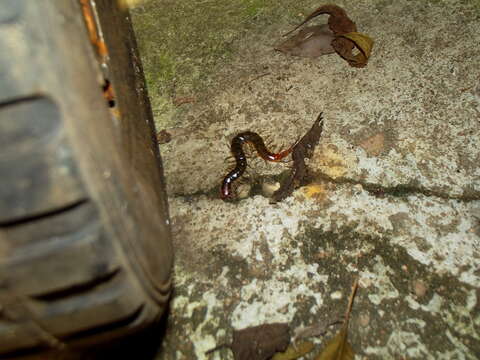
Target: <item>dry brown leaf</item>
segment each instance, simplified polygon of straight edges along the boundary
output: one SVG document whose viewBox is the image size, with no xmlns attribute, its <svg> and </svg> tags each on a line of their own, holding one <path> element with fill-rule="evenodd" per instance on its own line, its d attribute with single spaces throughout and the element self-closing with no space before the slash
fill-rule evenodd
<svg viewBox="0 0 480 360">
<path fill-rule="evenodd" d="M 324 14 L 329 14 L 328 25 L 335 37 L 330 43 L 332 48 L 353 67 L 365 67 L 370 56 L 373 45 L 373 40 L 366 35 L 357 32 L 356 24 L 348 17 L 344 9 L 336 5 L 328 4 L 320 7 L 307 16 L 305 20 L 291 31 L 284 35 L 288 35 L 319 15 Z M 299 32 L 300 33 L 290 38 L 275 49 L 289 54 L 312 57 L 316 57 L 325 54 L 324 49 L 329 49 L 325 44 L 329 39 L 324 35 L 316 34 L 312 29 L 315 27 L 311 27 Z M 359 49 L 359 53 L 354 55 L 353 50 L 355 48 Z"/>
<path fill-rule="evenodd" d="M 233 339 L 231 347 L 235 360 L 265 360 L 271 358 L 275 353 L 285 350 L 290 342 L 289 325 L 285 323 L 274 323 L 270 324 L 265 324 L 240 330 L 233 331 Z"/>
<path fill-rule="evenodd" d="M 309 341 L 304 341 L 295 345 L 291 345 L 287 348 L 285 352 L 275 354 L 272 359 L 273 360 L 294 360 L 299 358 L 312 351 L 314 347 L 313 343 Z"/>
<path fill-rule="evenodd" d="M 232 344 L 222 344 L 208 351 L 207 354 L 211 353 L 223 347 L 228 347 L 232 350 L 235 360 L 265 360 L 269 359 L 275 354 L 286 350 L 290 342 L 290 329 L 288 324 L 284 323 L 273 323 L 269 324 L 264 324 L 239 330 L 234 330 L 233 335 Z"/>
<path fill-rule="evenodd" d="M 344 9 L 336 5 L 331 4 L 327 4 L 322 6 L 318 8 L 313 12 L 301 23 L 297 26 L 291 31 L 283 36 L 286 36 L 293 32 L 306 23 L 317 16 L 322 14 L 326 14 L 330 15 L 328 21 L 328 25 L 335 35 L 337 35 L 352 32 L 356 32 L 356 26 L 354 22 L 350 19 L 348 17 Z"/>
<path fill-rule="evenodd" d="M 280 187 L 272 196 L 271 202 L 277 202 L 282 200 L 291 195 L 295 188 L 301 185 L 305 180 L 307 176 L 307 168 L 305 163 L 305 159 L 309 159 L 312 157 L 314 150 L 318 143 L 323 130 L 323 122 L 322 113 L 320 113 L 311 128 L 298 142 L 294 147 L 292 151 L 293 166 L 291 172 L 281 183 Z"/>
</svg>

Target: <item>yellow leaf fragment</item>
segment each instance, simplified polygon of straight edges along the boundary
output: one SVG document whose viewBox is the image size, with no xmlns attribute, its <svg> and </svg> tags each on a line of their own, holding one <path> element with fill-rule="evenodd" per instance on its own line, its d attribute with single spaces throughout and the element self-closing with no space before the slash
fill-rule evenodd
<svg viewBox="0 0 480 360">
<path fill-rule="evenodd" d="M 360 52 L 356 55 L 348 54 L 349 55 L 344 57 L 349 61 L 350 65 L 357 67 L 362 67 L 366 65 L 370 57 L 374 42 L 372 38 L 364 34 L 356 32 L 351 32 L 343 34 L 336 36 L 341 38 L 345 38 L 351 41 Z"/>
<path fill-rule="evenodd" d="M 143 0 L 118 0 L 118 3 L 119 5 L 122 10 L 129 8 L 133 8 L 145 1 Z"/>
<path fill-rule="evenodd" d="M 347 328 L 343 326 L 340 331 L 326 346 L 319 356 L 316 357 L 315 360 L 354 360 L 354 355 L 353 350 L 351 346 L 347 340 Z"/>
<path fill-rule="evenodd" d="M 324 185 L 322 184 L 315 183 L 306 186 L 303 188 L 303 192 L 306 198 L 312 198 L 321 199 L 325 198 L 326 194 L 326 189 Z"/>
<path fill-rule="evenodd" d="M 358 278 L 356 278 L 353 284 L 346 311 L 345 316 L 344 324 L 339 332 L 326 346 L 319 356 L 316 357 L 315 360 L 354 360 L 354 354 L 353 350 L 351 346 L 347 341 L 348 333 L 348 329 L 349 319 L 353 303 L 354 298 L 358 287 Z"/>
<path fill-rule="evenodd" d="M 312 351 L 314 347 L 313 343 L 309 341 L 302 341 L 294 346 L 293 344 L 288 347 L 285 352 L 275 354 L 272 358 L 272 360 L 294 360 L 299 358 Z"/>
</svg>

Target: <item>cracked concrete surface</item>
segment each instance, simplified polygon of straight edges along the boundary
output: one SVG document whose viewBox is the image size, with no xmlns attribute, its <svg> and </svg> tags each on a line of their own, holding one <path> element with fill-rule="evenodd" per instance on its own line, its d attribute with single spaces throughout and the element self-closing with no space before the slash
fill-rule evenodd
<svg viewBox="0 0 480 360">
<path fill-rule="evenodd" d="M 175 74 L 175 95 L 168 91 L 156 92 L 160 79 L 148 81 L 154 104 L 174 102 L 176 96 L 193 96 L 196 102 L 156 113 L 158 130 L 165 128 L 172 134 L 172 142 L 161 146 L 167 182 L 176 256 L 175 285 L 165 338 L 157 359 L 233 359 L 231 352 L 225 349 L 206 357 L 203 352 L 229 340 L 232 330 L 276 321 L 289 322 L 293 328 L 337 320 L 343 313 L 354 276 L 360 276 L 360 286 L 351 317 L 350 338 L 357 359 L 477 359 L 480 355 L 480 96 L 480 3 L 476 1 L 339 1 L 361 31 L 376 40 L 368 67 L 353 69 L 335 54 L 313 60 L 290 57 L 272 50 L 275 43 L 308 13 L 322 4 L 311 1 L 297 1 L 295 11 L 286 6 L 284 15 L 271 19 L 269 7 L 285 5 L 287 0 L 260 5 L 245 27 L 228 28 L 218 42 L 228 42 L 230 57 L 220 57 L 193 87 L 187 82 L 188 74 Z M 249 176 L 242 182 L 247 195 L 238 202 L 226 203 L 218 198 L 220 179 L 229 170 L 228 143 L 239 131 L 252 130 L 269 139 L 274 148 L 287 146 L 309 129 L 318 113 L 324 111 L 325 124 L 320 143 L 308 165 L 312 175 L 311 183 L 299 189 L 284 201 L 273 206 L 258 185 L 274 183 L 289 164 L 269 164 L 250 158 Z M 151 15 L 157 3 L 169 9 L 169 2 L 150 1 L 133 12 L 141 47 L 150 41 L 163 41 L 142 37 L 142 19 Z M 148 79 L 156 78 L 149 72 L 149 52 L 143 53 Z M 197 16 L 213 2 L 196 3 Z M 317 338 L 316 354 L 331 334 Z"/>
</svg>

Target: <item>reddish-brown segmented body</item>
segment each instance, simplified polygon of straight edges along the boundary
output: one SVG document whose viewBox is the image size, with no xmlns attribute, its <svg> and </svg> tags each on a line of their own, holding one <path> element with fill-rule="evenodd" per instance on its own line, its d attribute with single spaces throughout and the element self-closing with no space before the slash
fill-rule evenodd
<svg viewBox="0 0 480 360">
<path fill-rule="evenodd" d="M 259 156 L 265 160 L 276 162 L 281 160 L 290 154 L 293 147 L 277 153 L 272 153 L 267 149 L 261 136 L 254 132 L 248 131 L 237 135 L 232 139 L 231 146 L 231 150 L 236 162 L 235 168 L 228 173 L 223 180 L 221 188 L 221 198 L 225 200 L 234 198 L 231 186 L 233 182 L 244 174 L 247 164 L 246 156 L 243 150 L 243 144 L 248 143 L 254 146 Z"/>
</svg>

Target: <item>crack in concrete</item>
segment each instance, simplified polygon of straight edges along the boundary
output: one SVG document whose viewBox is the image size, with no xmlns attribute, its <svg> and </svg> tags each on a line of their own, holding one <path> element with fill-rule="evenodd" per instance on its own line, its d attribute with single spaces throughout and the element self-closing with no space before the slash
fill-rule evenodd
<svg viewBox="0 0 480 360">
<path fill-rule="evenodd" d="M 310 181 L 302 186 L 310 184 L 314 180 L 318 180 L 339 185 L 361 185 L 370 195 L 377 197 L 382 197 L 389 196 L 397 198 L 402 198 L 411 195 L 422 195 L 426 197 L 435 197 L 446 200 L 454 200 L 466 203 L 480 200 L 480 192 L 464 190 L 464 194 L 452 195 L 439 190 L 425 188 L 415 184 L 409 183 L 390 186 L 385 186 L 374 183 L 361 181 L 350 178 L 342 177 L 334 178 L 324 173 L 317 172 L 310 176 Z M 176 198 L 195 198 L 203 195 L 213 199 L 218 197 L 213 195 L 218 192 L 218 186 L 204 191 L 200 190 L 192 193 L 175 193 L 170 196 Z M 262 179 L 271 179 L 273 176 L 262 176 L 255 181 L 262 184 Z M 273 178 L 279 178 L 280 174 Z M 256 194 L 264 196 L 260 192 Z M 239 199 L 239 201 L 245 199 Z"/>
<path fill-rule="evenodd" d="M 451 195 L 438 190 L 429 189 L 409 183 L 405 184 L 400 184 L 393 186 L 384 186 L 379 184 L 359 181 L 354 179 L 343 177 L 334 178 L 324 173 L 315 173 L 315 178 L 331 183 L 343 185 L 347 184 L 352 185 L 360 185 L 368 192 L 374 196 L 380 197 L 382 196 L 389 195 L 393 197 L 402 197 L 410 195 L 415 195 L 419 194 L 428 197 L 435 197 L 447 200 L 455 200 L 468 203 L 469 202 L 480 200 L 480 192 L 474 191 L 469 192 L 465 190 L 463 194 L 459 195 Z"/>
</svg>

